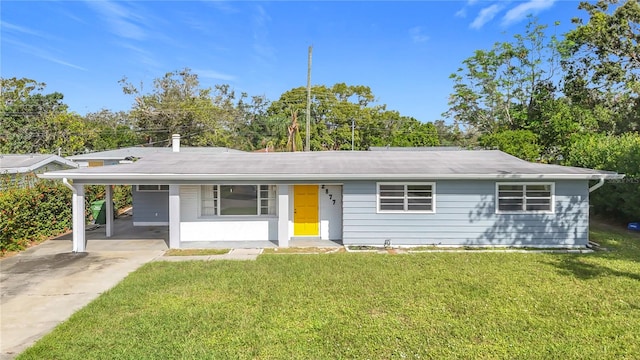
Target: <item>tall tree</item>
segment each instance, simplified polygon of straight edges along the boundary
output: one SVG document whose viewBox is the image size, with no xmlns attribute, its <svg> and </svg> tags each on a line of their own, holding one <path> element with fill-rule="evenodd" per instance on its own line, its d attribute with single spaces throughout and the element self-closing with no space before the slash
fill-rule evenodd
<svg viewBox="0 0 640 360">
<path fill-rule="evenodd" d="M 46 94 L 42 93 L 46 85 L 31 79 L 15 78 L 0 79 L 2 88 L 0 96 L 0 152 L 7 153 L 60 153 L 64 155 L 70 155 L 84 149 L 85 141 L 84 124 L 81 117 L 74 113 L 69 113 L 67 105 L 63 103 L 63 95 L 57 92 Z"/>
<path fill-rule="evenodd" d="M 547 36 L 547 26 L 539 24 L 531 18 L 524 35 L 516 34 L 513 41 L 497 43 L 489 50 L 478 50 L 470 57 L 463 61 L 464 66 L 450 76 L 454 83 L 454 90 L 449 99 L 449 109 L 444 115 L 460 123 L 470 126 L 470 130 L 485 133 L 497 132 L 506 129 L 514 130 L 528 126 L 530 108 L 540 101 L 540 98 L 554 93 L 555 88 L 552 82 L 559 67 L 560 53 L 555 35 Z"/>
<path fill-rule="evenodd" d="M 155 79 L 150 93 L 143 93 L 143 85 L 136 86 L 129 82 L 126 77 L 120 80 L 124 94 L 133 95 L 135 99 L 130 115 L 136 120 L 136 125 L 147 138 L 147 143 L 157 146 L 169 146 L 172 133 L 181 133 L 184 145 L 192 145 L 198 142 L 204 132 L 209 132 L 219 135 L 220 130 L 214 116 L 217 111 L 213 104 L 211 97 L 211 88 L 201 88 L 197 75 L 192 73 L 189 68 L 183 70 L 166 73 L 163 77 Z"/>
<path fill-rule="evenodd" d="M 264 96 L 250 96 L 243 92 L 238 95 L 230 86 L 226 85 L 215 85 L 212 94 L 213 112 L 211 115 L 214 122 L 203 132 L 194 139 L 196 145 L 203 146 L 209 146 L 213 145 L 230 147 L 243 150 L 252 150 L 256 148 L 255 140 L 255 136 L 252 132 L 252 122 L 260 122 L 266 115 L 267 101 Z"/>
<path fill-rule="evenodd" d="M 474 55 L 463 62 L 465 66 L 452 76 L 454 83 L 454 92 L 450 98 L 450 108 L 446 115 L 467 126 L 472 135 L 476 132 L 481 145 L 499 148 L 516 156 L 521 156 L 529 160 L 541 160 L 547 162 L 560 162 L 565 156 L 573 135 L 596 131 L 610 122 L 612 113 L 599 106 L 588 107 L 574 100 L 573 95 L 563 96 L 559 91 L 562 87 L 562 64 L 566 65 L 569 60 L 568 42 L 558 42 L 555 35 L 547 36 L 545 25 L 539 25 L 535 20 L 531 20 L 524 35 L 515 35 L 513 42 L 496 43 L 490 51 L 477 50 Z M 515 142 L 520 146 L 514 147 Z"/>
<path fill-rule="evenodd" d="M 618 0 L 601 0 L 595 3 L 581 2 L 578 8 L 587 12 L 588 18 L 585 23 L 580 17 L 573 20 L 577 27 L 566 35 L 566 46 L 571 57 L 562 63 L 567 72 L 565 92 L 575 102 L 591 108 L 600 106 L 610 110 L 609 114 L 612 118 L 608 130 L 612 133 L 618 133 L 640 129 L 640 3 L 636 0 L 627 0 L 620 4 Z"/>
<path fill-rule="evenodd" d="M 375 100 L 370 88 L 363 86 L 351 86 L 340 82 L 331 87 L 316 85 L 311 88 L 311 150 L 328 150 L 351 149 L 352 121 L 358 121 L 365 122 L 370 115 L 369 103 Z M 272 102 L 268 110 L 268 116 L 274 116 L 294 113 L 306 114 L 306 89 L 301 87 L 285 91 L 278 100 Z M 300 123 L 301 132 L 307 132 L 306 124 Z"/>
<path fill-rule="evenodd" d="M 330 87 L 321 85 L 313 86 L 311 90 L 311 150 L 351 150 L 353 145 L 353 150 L 365 150 L 372 146 L 392 145 L 397 146 L 424 146 L 438 144 L 437 132 L 434 126 L 421 123 L 418 120 L 401 116 L 397 111 L 387 111 L 385 105 L 375 104 L 375 97 L 370 88 L 366 86 L 337 83 Z M 282 117 L 293 112 L 300 114 L 306 114 L 306 88 L 300 87 L 289 90 L 282 94 L 280 98 L 272 103 L 267 112 L 268 116 Z M 307 126 L 303 123 L 299 123 L 301 132 L 305 132 Z"/>
<path fill-rule="evenodd" d="M 135 129 L 135 125 L 128 113 L 123 111 L 115 112 L 105 109 L 103 109 L 97 112 L 85 114 L 85 121 L 88 135 L 87 142 L 87 150 L 94 151 L 100 151 L 144 144 L 144 138 Z"/>
<path fill-rule="evenodd" d="M 251 144 L 251 148 L 245 150 L 265 149 L 268 151 L 285 151 L 288 140 L 288 127 L 290 124 L 290 119 L 284 114 L 271 115 L 273 116 L 261 115 L 252 117 L 246 127 L 241 132 L 248 140 Z"/>
</svg>

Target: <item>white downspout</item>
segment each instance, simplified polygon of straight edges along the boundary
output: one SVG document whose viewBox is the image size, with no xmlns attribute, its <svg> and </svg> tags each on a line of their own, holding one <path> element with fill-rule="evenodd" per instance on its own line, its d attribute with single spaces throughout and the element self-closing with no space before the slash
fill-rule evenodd
<svg viewBox="0 0 640 360">
<path fill-rule="evenodd" d="M 605 182 L 605 178 L 604 177 L 600 177 L 602 178 L 599 178 L 599 182 L 589 188 L 589 193 L 590 193 L 596 190 L 602 186 L 603 186 Z"/>
<path fill-rule="evenodd" d="M 67 178 L 63 178 L 62 180 L 64 185 L 70 189 L 75 194 L 77 194 L 76 189 L 68 182 Z"/>
<path fill-rule="evenodd" d="M 605 177 L 600 177 L 598 183 L 594 184 L 593 186 L 589 187 L 589 194 L 604 185 L 605 181 Z M 591 241 L 587 239 L 587 244 L 587 248 L 591 248 L 592 247 L 590 242 Z M 589 235 L 589 231 L 587 231 L 587 237 L 588 239 Z M 588 214 L 592 211 L 588 211 L 587 214 Z"/>
</svg>

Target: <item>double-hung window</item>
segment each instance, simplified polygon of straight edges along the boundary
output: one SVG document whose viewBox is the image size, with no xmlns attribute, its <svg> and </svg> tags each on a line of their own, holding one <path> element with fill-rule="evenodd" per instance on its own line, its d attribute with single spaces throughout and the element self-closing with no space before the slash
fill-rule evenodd
<svg viewBox="0 0 640 360">
<path fill-rule="evenodd" d="M 496 183 L 497 189 L 496 188 L 497 197 L 496 212 L 501 213 L 501 212 L 532 213 L 546 212 L 550 213 L 554 211 L 553 201 L 554 193 L 554 183 Z"/>
<path fill-rule="evenodd" d="M 378 197 L 378 212 L 435 212 L 435 183 L 377 183 L 378 189 L 377 188 Z"/>
<path fill-rule="evenodd" d="M 201 216 L 246 215 L 275 215 L 275 194 L 276 190 L 274 185 L 201 185 Z"/>
</svg>

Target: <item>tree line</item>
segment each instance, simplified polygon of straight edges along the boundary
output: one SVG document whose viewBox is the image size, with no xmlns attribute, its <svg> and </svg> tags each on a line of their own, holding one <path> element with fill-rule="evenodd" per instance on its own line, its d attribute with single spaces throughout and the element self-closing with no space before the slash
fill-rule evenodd
<svg viewBox="0 0 640 360">
<path fill-rule="evenodd" d="M 59 153 L 66 155 L 111 149 L 128 146 L 169 146 L 171 134 L 180 133 L 184 146 L 222 146 L 248 151 L 263 149 L 271 151 L 286 151 L 291 142 L 295 142 L 298 150 L 303 148 L 300 134 L 305 134 L 306 88 L 295 88 L 283 93 L 278 100 L 270 102 L 263 96 L 249 96 L 245 93 L 238 94 L 228 85 L 224 84 L 209 88 L 201 87 L 197 75 L 187 69 L 167 73 L 154 81 L 152 90 L 144 93 L 125 78 L 120 81 L 124 92 L 134 98 L 131 110 L 115 112 L 106 109 L 83 116 L 70 112 L 60 93 L 43 94 L 44 84 L 31 79 L 2 79 L 2 124 L 0 128 L 0 151 L 4 153 Z M 319 85 L 311 88 L 311 150 L 365 150 L 372 146 L 430 146 L 440 144 L 437 130 L 434 124 L 421 122 L 414 118 L 403 116 L 397 111 L 387 110 L 385 105 L 374 105 L 375 98 L 369 87 L 348 85 L 341 83 L 330 87 Z"/>
<path fill-rule="evenodd" d="M 525 160 L 612 170 L 626 173 L 627 181 L 609 186 L 619 188 L 619 200 L 627 203 L 610 205 L 603 191 L 594 193 L 594 202 L 609 205 L 608 214 L 628 219 L 640 213 L 640 134 L 640 5 L 638 0 L 580 2 L 583 18 L 573 20 L 574 27 L 566 34 L 556 35 L 556 24 L 541 24 L 531 17 L 523 34 L 517 34 L 509 41 L 495 43 L 490 49 L 477 49 L 451 77 L 453 90 L 449 98 L 449 109 L 442 118 L 429 122 L 405 116 L 380 104 L 368 86 L 347 84 L 317 85 L 311 88 L 310 119 L 310 150 L 365 150 L 373 146 L 426 146 L 449 145 L 470 148 L 497 148 Z M 124 93 L 132 97 L 130 110 L 115 112 L 107 109 L 82 116 L 69 111 L 61 93 L 45 93 L 45 84 L 26 78 L 2 79 L 0 139 L 0 153 L 58 153 L 66 155 L 131 146 L 168 146 L 172 133 L 180 133 L 185 146 L 223 146 L 243 150 L 289 151 L 302 149 L 302 134 L 306 133 L 307 90 L 303 87 L 290 89 L 275 100 L 235 92 L 227 83 L 208 88 L 201 87 L 197 74 L 183 68 L 156 78 L 147 92 L 124 78 L 119 82 Z"/>
</svg>

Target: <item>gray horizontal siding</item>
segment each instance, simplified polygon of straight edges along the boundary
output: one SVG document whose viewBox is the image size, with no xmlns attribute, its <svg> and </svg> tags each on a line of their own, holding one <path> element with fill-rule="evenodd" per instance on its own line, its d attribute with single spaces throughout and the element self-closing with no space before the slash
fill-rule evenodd
<svg viewBox="0 0 640 360">
<path fill-rule="evenodd" d="M 384 244 L 385 240 L 389 240 L 396 245 L 488 245 L 511 246 L 557 246 L 586 245 L 588 238 L 588 186 L 586 181 L 555 181 L 555 214 L 495 214 L 495 181 L 436 181 L 436 212 L 427 214 L 415 213 L 376 213 L 376 182 L 348 182 L 344 183 L 343 237 L 344 244 L 359 245 Z"/>
<path fill-rule="evenodd" d="M 169 219 L 169 200 L 168 191 L 146 192 L 141 192 L 137 191 L 137 187 L 133 184 L 132 189 L 133 217 L 133 223 L 168 223 Z"/>
</svg>

